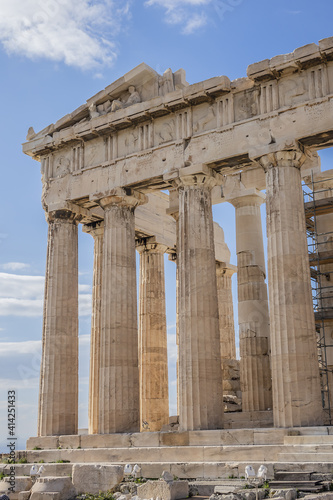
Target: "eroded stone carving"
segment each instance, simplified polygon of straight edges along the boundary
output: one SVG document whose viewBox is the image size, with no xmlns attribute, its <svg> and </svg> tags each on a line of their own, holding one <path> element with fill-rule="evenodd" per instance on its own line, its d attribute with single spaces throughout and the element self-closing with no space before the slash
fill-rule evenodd
<svg viewBox="0 0 333 500">
<path fill-rule="evenodd" d="M 162 127 L 160 131 L 158 133 L 158 139 L 159 137 L 161 143 L 173 141 L 175 138 L 175 121 L 176 120 L 172 119 L 168 122 L 165 122 Z"/>
<path fill-rule="evenodd" d="M 56 178 L 58 177 L 62 177 L 66 175 L 70 172 L 70 163 L 69 159 L 64 156 L 61 156 L 57 161 L 55 165 L 54 173 L 54 177 Z"/>
<path fill-rule="evenodd" d="M 120 109 L 122 109 L 141 102 L 141 98 L 139 93 L 134 86 L 129 86 L 128 90 L 125 97 L 119 99 L 115 99 L 112 101 L 108 100 L 104 103 L 100 105 L 96 105 L 96 103 L 92 103 L 89 107 L 90 119 L 100 116 L 108 114 L 110 112 L 114 112 Z M 128 98 L 128 93 L 130 94 Z"/>
<path fill-rule="evenodd" d="M 202 118 L 197 119 L 193 127 L 193 132 L 195 133 L 200 131 L 204 131 L 207 129 L 215 128 L 216 124 L 216 108 L 215 104 L 211 104 L 208 108 L 203 114 Z"/>
<path fill-rule="evenodd" d="M 132 105 L 141 102 L 141 98 L 139 93 L 134 86 L 129 86 L 128 91 L 130 95 L 127 99 L 126 101 L 119 100 L 115 100 L 112 102 L 111 109 L 112 112 L 116 111 L 116 110 L 124 108 Z"/>
</svg>

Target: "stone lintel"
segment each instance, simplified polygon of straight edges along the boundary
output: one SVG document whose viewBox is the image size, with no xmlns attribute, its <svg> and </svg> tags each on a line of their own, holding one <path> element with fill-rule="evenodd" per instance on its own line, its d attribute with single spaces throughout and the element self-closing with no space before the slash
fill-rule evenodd
<svg viewBox="0 0 333 500">
<path fill-rule="evenodd" d="M 97 222 L 96 222 L 89 224 L 82 225 L 82 232 L 89 234 L 90 234 L 93 236 L 103 235 L 104 233 L 104 221 L 99 221 Z"/>
</svg>

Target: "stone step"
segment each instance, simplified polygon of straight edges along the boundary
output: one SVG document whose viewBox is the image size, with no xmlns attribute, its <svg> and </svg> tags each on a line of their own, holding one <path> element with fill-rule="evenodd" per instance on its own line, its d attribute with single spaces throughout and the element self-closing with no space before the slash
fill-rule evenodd
<svg viewBox="0 0 333 500">
<path fill-rule="evenodd" d="M 311 479 L 311 475 L 313 471 L 307 472 L 297 472 L 291 471 L 293 472 L 281 471 L 276 471 L 274 477 L 275 481 L 310 481 Z"/>
<path fill-rule="evenodd" d="M 274 474 L 280 473 L 293 472 L 293 473 L 300 472 L 307 472 L 311 473 L 311 479 L 317 479 L 321 473 L 322 474 L 327 475 L 332 474 L 332 470 L 333 470 L 331 462 L 320 462 L 315 460 L 311 462 L 293 462 L 286 460 L 282 461 L 274 462 Z M 316 473 L 319 475 L 316 477 L 312 477 Z"/>
<path fill-rule="evenodd" d="M 269 481 L 269 484 L 270 488 L 281 489 L 293 488 L 298 489 L 301 491 L 312 491 L 310 492 L 317 491 L 315 492 L 321 491 L 323 487 L 322 486 L 319 481 L 280 481 L 272 480 L 274 481 Z"/>
<path fill-rule="evenodd" d="M 293 445 L 312 444 L 333 444 L 333 435 L 307 435 L 301 436 L 303 435 L 299 436 L 285 436 L 284 439 L 284 444 L 290 444 L 288 445 L 295 444 Z"/>
<path fill-rule="evenodd" d="M 300 452 L 283 452 L 278 455 L 278 461 L 283 462 L 307 462 L 314 463 L 318 462 L 333 463 L 333 453 L 327 453 L 319 451 L 313 452 L 308 451 Z"/>
<path fill-rule="evenodd" d="M 181 446 L 236 445 L 277 444 L 283 444 L 285 436 L 289 430 L 283 429 L 273 429 L 269 428 L 255 429 L 243 429 L 200 431 L 174 432 L 149 432 L 126 434 L 122 433 L 106 435 L 88 435 L 37 437 L 29 438 L 27 442 L 27 450 L 42 449 L 58 449 L 59 447 L 65 449 L 123 448 Z"/>
<path fill-rule="evenodd" d="M 40 437 L 29 438 L 27 442 L 27 450 L 42 449 L 58 449 L 59 447 L 67 449 L 108 448 L 156 447 L 174 446 L 230 445 L 235 444 L 245 445 L 268 444 L 283 444 L 286 437 L 291 438 L 290 443 L 294 443 L 292 438 L 298 439 L 302 436 L 308 436 L 313 438 L 314 436 L 333 436 L 333 427 L 322 426 L 318 427 L 290 429 L 257 428 L 228 429 L 206 431 L 170 432 L 153 432 L 101 435 L 75 435 Z M 320 437 L 318 441 L 314 438 L 314 443 L 321 443 Z M 244 415 L 240 414 L 243 419 Z"/>
<path fill-rule="evenodd" d="M 198 480 L 191 482 L 189 482 L 190 492 L 195 492 L 197 495 L 210 496 L 215 492 L 217 492 L 217 489 L 224 494 L 226 494 L 234 491 L 245 486 L 246 482 L 245 480 L 235 479 L 220 480 L 215 481 L 212 480 L 208 481 L 202 481 Z"/>
<path fill-rule="evenodd" d="M 142 469 L 142 476 L 149 479 L 158 479 L 164 470 L 181 479 L 198 480 L 227 480 L 234 481 L 230 478 L 244 478 L 245 474 L 245 467 L 251 463 L 257 471 L 263 461 L 229 461 L 227 462 L 217 461 L 193 463 L 181 462 L 176 463 L 172 462 L 151 462 L 139 463 Z M 273 479 L 276 474 L 289 472 L 312 473 L 313 479 L 317 478 L 330 480 L 333 468 L 331 462 L 314 462 L 286 462 L 264 461 L 265 465 L 268 469 L 268 479 Z M 60 464 L 44 463 L 45 475 L 58 477 L 71 476 L 73 464 Z M 13 467 L 15 468 L 16 476 L 29 476 L 31 464 L 15 464 Z M 9 466 L 2 464 L 0 467 L 0 472 L 9 473 Z M 116 462 L 115 464 L 124 465 L 124 463 Z M 130 462 L 133 466 L 136 462 Z"/>
<path fill-rule="evenodd" d="M 322 445 L 268 445 L 188 446 L 148 447 L 116 448 L 71 449 L 49 450 L 28 450 L 25 455 L 29 463 L 43 461 L 48 463 L 63 460 L 68 460 L 72 463 L 93 463 L 138 462 L 190 462 L 233 461 L 280 461 L 280 454 L 299 454 L 304 455 L 315 454 L 310 461 L 317 462 L 317 454 L 326 454 L 327 462 L 333 461 L 333 444 Z M 299 461 L 308 461 L 310 460 L 295 460 Z"/>
<path fill-rule="evenodd" d="M 333 433 L 333 426 L 328 426 L 324 425 L 326 426 L 303 427 L 291 429 L 287 429 L 287 435 L 291 435 L 295 436 L 302 435 L 304 436 L 309 435 L 332 435 Z"/>
<path fill-rule="evenodd" d="M 68 476 L 72 474 L 72 470 L 73 464 L 69 463 L 39 463 L 36 465 L 40 466 L 42 465 L 44 466 L 48 476 L 58 476 L 56 477 L 64 476 Z M 31 463 L 26 464 L 16 464 L 12 465 L 4 464 L 0 464 L 0 473 L 8 475 L 11 467 L 14 467 L 17 476 L 30 476 Z"/>
</svg>

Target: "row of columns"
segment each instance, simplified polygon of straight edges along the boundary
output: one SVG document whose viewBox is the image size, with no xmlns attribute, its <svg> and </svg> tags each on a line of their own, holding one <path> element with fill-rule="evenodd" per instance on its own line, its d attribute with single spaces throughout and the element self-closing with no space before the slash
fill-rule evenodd
<svg viewBox="0 0 333 500">
<path fill-rule="evenodd" d="M 240 348 L 249 384 L 244 386 L 244 400 L 246 410 L 258 405 L 266 409 L 272 398 L 270 383 L 272 377 L 274 423 L 276 427 L 319 425 L 322 420 L 319 373 L 317 358 L 300 170 L 304 156 L 298 151 L 285 151 L 258 158 L 266 173 L 269 295 L 270 301 L 271 340 L 269 336 L 268 307 L 260 216 L 260 194 L 255 192 L 233 201 L 236 211 L 240 320 Z M 167 381 L 165 304 L 163 292 L 155 284 L 163 282 L 163 248 L 152 240 L 137 246 L 141 254 L 140 325 L 138 336 L 136 286 L 134 209 L 145 200 L 145 196 L 132 190 L 116 189 L 99 201 L 105 212 L 103 237 L 98 226 L 92 230 L 95 241 L 95 263 L 102 260 L 101 274 L 94 276 L 93 298 L 95 302 L 92 326 L 92 365 L 90 387 L 90 431 L 102 433 L 138 431 L 141 423 L 141 429 L 154 430 L 154 421 L 167 411 L 167 389 L 158 392 L 159 404 L 151 399 L 151 388 L 156 389 L 156 379 L 151 376 L 150 366 L 157 366 L 163 380 Z M 217 173 L 202 165 L 194 175 L 187 167 L 172 181 L 179 195 L 179 215 L 177 240 L 179 349 L 179 413 L 181 430 L 223 428 L 223 398 L 217 273 L 214 248 L 211 189 L 220 182 Z M 63 211 L 49 216 L 49 237 L 46 281 L 39 419 L 39 435 L 75 434 L 77 429 L 77 219 L 73 214 Z M 145 409 L 154 416 L 149 422 L 143 409 L 139 412 L 140 386 Z M 271 343 L 271 378 L 269 359 Z M 138 344 L 141 362 L 139 366 Z"/>
</svg>

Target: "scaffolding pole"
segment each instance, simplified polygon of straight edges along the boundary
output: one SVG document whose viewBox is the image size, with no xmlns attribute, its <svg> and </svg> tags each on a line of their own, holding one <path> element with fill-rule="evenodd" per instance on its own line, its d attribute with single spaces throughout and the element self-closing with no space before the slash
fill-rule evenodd
<svg viewBox="0 0 333 500">
<path fill-rule="evenodd" d="M 312 173 L 310 186 L 305 184 L 303 186 L 305 212 L 308 247 L 309 251 L 309 261 L 311 273 L 311 278 L 312 294 L 315 317 L 316 332 L 322 396 L 322 405 L 327 417 L 327 423 L 332 424 L 332 403 L 330 393 L 333 389 L 330 385 L 330 373 L 333 374 L 333 368 L 328 365 L 328 349 L 333 349 L 333 344 L 332 340 L 328 341 L 327 334 L 328 322 L 333 322 L 333 272 L 332 270 L 327 271 L 322 267 L 328 264 L 333 264 L 333 248 L 329 250 L 323 246 L 327 244 L 327 238 L 333 237 L 333 222 L 332 225 L 332 231 L 326 232 L 318 232 L 318 218 L 322 215 L 333 214 L 333 202 L 332 191 L 330 188 L 324 189 L 316 189 L 316 185 L 328 181 L 333 181 L 333 178 L 315 181 Z M 324 280 L 332 285 L 323 285 Z"/>
</svg>

